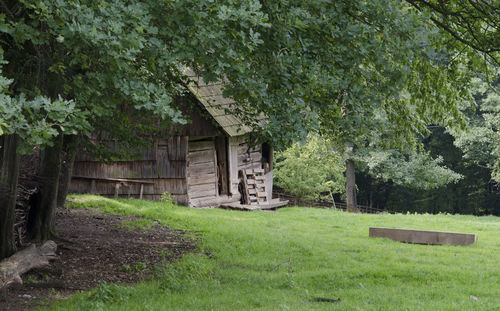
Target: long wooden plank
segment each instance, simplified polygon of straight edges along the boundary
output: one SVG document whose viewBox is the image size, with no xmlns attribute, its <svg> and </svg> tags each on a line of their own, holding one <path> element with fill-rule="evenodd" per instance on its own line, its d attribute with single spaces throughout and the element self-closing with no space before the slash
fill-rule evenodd
<svg viewBox="0 0 500 311">
<path fill-rule="evenodd" d="M 190 199 L 194 199 L 203 197 L 207 197 L 215 199 L 216 197 L 215 191 L 213 190 L 208 191 L 208 190 L 206 191 L 201 191 L 193 192 L 189 192 L 189 197 Z"/>
<path fill-rule="evenodd" d="M 211 181 L 208 183 L 201 184 L 195 185 L 189 185 L 188 188 L 189 193 L 194 192 L 203 191 L 208 190 L 215 191 L 215 189 L 214 185 Z"/>
<path fill-rule="evenodd" d="M 413 230 L 403 229 L 384 228 L 374 227 L 369 227 L 369 237 L 375 237 L 388 238 L 392 240 L 409 243 L 421 244 L 444 245 L 442 244 L 461 245 L 469 245 L 477 242 L 477 235 L 473 234 L 449 232 Z"/>
<path fill-rule="evenodd" d="M 101 181 L 118 182 L 138 183 L 141 184 L 154 184 L 154 182 L 139 180 L 130 179 L 116 178 L 98 178 L 82 176 L 72 176 L 73 179 L 78 179 L 97 180 Z"/>
<path fill-rule="evenodd" d="M 203 163 L 213 161 L 214 157 L 214 148 L 213 150 L 209 150 L 193 152 L 189 152 L 188 157 L 189 163 L 192 164 Z"/>
<path fill-rule="evenodd" d="M 288 204 L 288 201 L 277 201 L 275 202 L 266 203 L 259 205 L 247 205 L 236 203 L 227 203 L 223 204 L 220 206 L 221 208 L 238 210 L 247 211 L 269 210 L 274 210 L 280 207 L 284 206 Z"/>
<path fill-rule="evenodd" d="M 188 178 L 194 178 L 203 176 L 207 174 L 215 174 L 216 172 L 215 168 L 213 166 L 211 167 L 205 167 L 197 169 L 188 168 Z"/>
<path fill-rule="evenodd" d="M 194 152 L 199 151 L 210 150 L 214 149 L 214 141 L 199 141 L 195 142 L 189 142 L 189 152 Z"/>
<path fill-rule="evenodd" d="M 240 175 L 242 179 L 243 189 L 243 202 L 248 204 L 250 201 L 249 186 L 246 173 L 244 170 L 242 172 L 241 170 L 239 175 Z"/>
<path fill-rule="evenodd" d="M 208 184 L 213 183 L 216 181 L 216 177 L 215 174 L 209 174 L 211 175 L 207 175 L 199 177 L 190 178 L 188 179 L 188 183 L 190 187 L 195 185 Z"/>
<path fill-rule="evenodd" d="M 189 163 L 189 165 L 188 167 L 190 171 L 195 172 L 202 169 L 207 168 L 213 168 L 215 167 L 213 161 L 208 161 L 210 162 L 194 163 Z"/>
</svg>

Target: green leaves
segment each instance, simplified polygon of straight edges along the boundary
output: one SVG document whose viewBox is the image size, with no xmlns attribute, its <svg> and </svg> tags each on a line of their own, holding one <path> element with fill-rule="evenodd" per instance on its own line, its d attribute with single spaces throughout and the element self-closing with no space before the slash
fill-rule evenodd
<svg viewBox="0 0 500 311">
<path fill-rule="evenodd" d="M 425 152 L 407 151 L 406 154 L 394 149 L 390 150 L 365 150 L 357 155 L 357 160 L 361 162 L 366 168 L 368 173 L 373 177 L 383 181 L 391 181 L 395 184 L 409 187 L 415 189 L 434 189 L 450 183 L 455 183 L 460 180 L 463 176 L 441 165 L 443 161 L 442 157 L 432 158 L 429 153 Z"/>
<path fill-rule="evenodd" d="M 3 96 L 0 101 L 0 109 L 2 134 L 8 134 L 17 133 L 23 140 L 23 144 L 20 148 L 22 153 L 29 152 L 33 146 L 40 145 L 51 145 L 52 138 L 61 134 L 66 134 L 75 135 L 90 130 L 90 125 L 86 120 L 87 114 L 76 108 L 74 102 L 65 100 L 59 98 L 54 101 L 42 96 L 29 100 L 22 94 L 14 98 L 7 96 Z"/>
<path fill-rule="evenodd" d="M 456 103 L 469 96 L 467 89 L 469 76 L 461 65 L 466 60 L 443 43 L 443 38 L 429 22 L 429 16 L 411 9 L 400 1 L 292 1 L 190 0 L 172 1 L 72 1 L 24 0 L 18 4 L 21 14 L 15 17 L 0 15 L 0 45 L 6 52 L 8 78 L 14 80 L 13 95 L 25 94 L 29 99 L 40 95 L 55 100 L 59 96 L 73 100 L 80 111 L 92 111 L 85 118 L 95 129 L 126 128 L 116 121 L 124 119 L 120 115 L 145 110 L 171 123 L 184 123 L 174 98 L 183 95 L 185 78 L 179 68 L 187 65 L 207 82 L 225 81 L 225 96 L 234 98 L 239 104 L 231 110 L 264 139 L 281 148 L 306 137 L 307 133 L 318 130 L 341 143 L 347 141 L 364 144 L 366 135 L 378 131 L 377 114 L 383 114 L 393 130 L 392 145 L 404 142 L 415 144 L 418 136 L 425 134 L 427 124 L 463 124 Z M 261 120 L 263 114 L 268 122 L 263 126 Z"/>
<path fill-rule="evenodd" d="M 474 79 L 473 89 L 475 101 L 462 102 L 461 108 L 468 120 L 468 125 L 465 129 L 458 131 L 452 128 L 447 130 L 454 136 L 454 145 L 458 147 L 463 153 L 464 159 L 477 165 L 490 169 L 494 180 L 500 180 L 499 168 L 500 134 L 498 130 L 500 127 L 500 98 L 499 94 L 500 88 L 500 77 L 498 73 L 490 83 L 484 80 L 484 75 Z"/>
<path fill-rule="evenodd" d="M 303 144 L 297 143 L 285 151 L 276 153 L 276 165 L 274 171 L 276 184 L 290 193 L 302 198 L 318 198 L 322 192 L 345 193 L 345 178 L 343 174 L 345 168 L 343 156 L 328 140 L 315 135 L 310 135 L 307 142 Z"/>
</svg>

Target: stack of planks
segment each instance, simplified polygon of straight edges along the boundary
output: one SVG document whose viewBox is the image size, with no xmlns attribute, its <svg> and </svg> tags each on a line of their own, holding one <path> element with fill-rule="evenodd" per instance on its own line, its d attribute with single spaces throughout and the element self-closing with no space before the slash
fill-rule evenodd
<svg viewBox="0 0 500 311">
<path fill-rule="evenodd" d="M 242 177 L 244 204 L 256 205 L 265 204 L 269 202 L 268 198 L 268 194 L 266 190 L 266 178 L 264 173 L 264 169 L 248 169 L 244 170 L 240 170 L 240 174 Z"/>
</svg>

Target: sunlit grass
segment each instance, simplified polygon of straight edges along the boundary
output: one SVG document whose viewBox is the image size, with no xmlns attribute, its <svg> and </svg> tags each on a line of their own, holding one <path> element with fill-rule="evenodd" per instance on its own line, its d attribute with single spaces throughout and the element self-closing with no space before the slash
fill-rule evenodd
<svg viewBox="0 0 500 311">
<path fill-rule="evenodd" d="M 70 197 L 69 208 L 94 208 L 108 213 L 142 216 L 173 228 L 189 230 L 198 237 L 198 250 L 176 263 L 157 268 L 153 279 L 131 287 L 103 284 L 95 292 L 80 294 L 53 307 L 54 310 L 261 310 L 500 310 L 500 218 L 445 215 L 380 215 L 352 214 L 332 210 L 301 208 L 284 208 L 275 213 L 263 212 L 244 212 L 207 209 L 202 210 L 145 201 L 106 198 L 86 195 Z M 470 246 L 434 246 L 405 244 L 383 239 L 372 239 L 367 236 L 369 226 L 376 226 L 474 233 L 478 233 L 478 243 Z M 341 298 L 339 303 L 313 302 L 314 297 Z"/>
</svg>

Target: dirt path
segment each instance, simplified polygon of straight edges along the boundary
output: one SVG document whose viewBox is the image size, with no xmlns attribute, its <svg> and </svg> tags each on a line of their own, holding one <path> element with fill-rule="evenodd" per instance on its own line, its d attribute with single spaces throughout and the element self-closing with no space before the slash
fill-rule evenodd
<svg viewBox="0 0 500 311">
<path fill-rule="evenodd" d="M 135 283 L 149 274 L 154 266 L 164 260 L 173 261 L 178 259 L 185 253 L 194 249 L 194 241 L 184 236 L 185 231 L 177 231 L 158 225 L 146 230 L 137 229 L 129 230 L 122 225 L 141 218 L 136 217 L 120 216 L 101 214 L 95 211 L 78 209 L 76 210 L 59 210 L 56 219 L 56 229 L 61 239 L 57 241 L 59 259 L 46 269 L 30 272 L 23 277 L 24 285 L 21 289 L 11 290 L 6 297 L 0 297 L 0 310 L 18 311 L 46 304 L 51 299 L 61 299 L 81 290 L 86 290 L 96 286 L 101 281 L 117 283 Z"/>
</svg>

